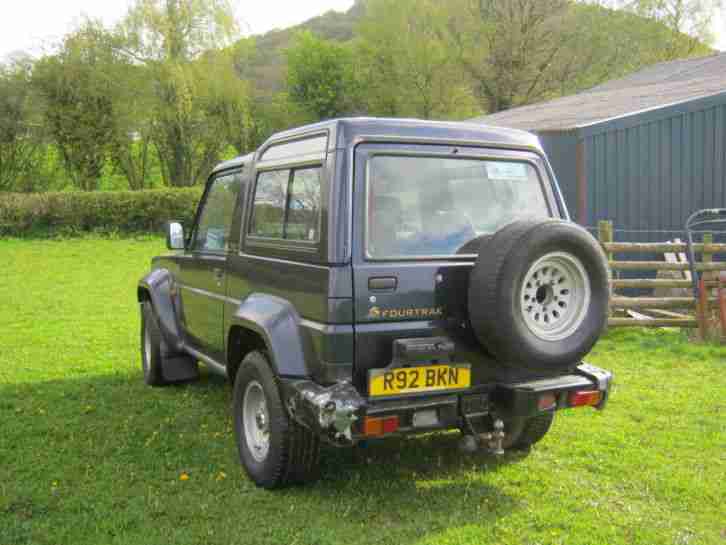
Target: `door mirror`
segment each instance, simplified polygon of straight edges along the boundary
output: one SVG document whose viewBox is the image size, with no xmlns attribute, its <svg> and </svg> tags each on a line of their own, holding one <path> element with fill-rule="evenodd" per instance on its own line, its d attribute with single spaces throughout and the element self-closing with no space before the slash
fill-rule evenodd
<svg viewBox="0 0 726 545">
<path fill-rule="evenodd" d="M 166 240 L 167 248 L 171 250 L 183 250 L 185 246 L 184 229 L 180 222 L 171 221 L 166 223 Z"/>
</svg>

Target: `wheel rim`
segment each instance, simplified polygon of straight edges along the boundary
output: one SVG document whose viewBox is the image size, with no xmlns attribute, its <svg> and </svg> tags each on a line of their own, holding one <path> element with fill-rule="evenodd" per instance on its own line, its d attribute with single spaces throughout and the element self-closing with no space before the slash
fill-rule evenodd
<svg viewBox="0 0 726 545">
<path fill-rule="evenodd" d="M 263 389 L 260 383 L 256 381 L 251 381 L 247 386 L 245 390 L 243 402 L 243 424 L 246 441 L 253 458 L 258 462 L 263 462 L 267 456 L 269 449 L 270 442 L 269 427 L 269 413 L 267 407 L 266 397 Z"/>
<path fill-rule="evenodd" d="M 532 265 L 524 276 L 520 296 L 521 313 L 525 323 L 531 332 L 540 339 L 548 341 L 562 340 L 572 334 L 583 322 L 587 314 L 591 297 L 591 289 L 589 280 L 582 262 L 572 254 L 564 252 L 554 252 L 542 256 Z"/>
<path fill-rule="evenodd" d="M 142 365 L 144 373 L 147 375 L 152 355 L 151 341 L 148 329 L 148 325 L 145 325 L 144 329 L 143 342 L 143 350 Z"/>
</svg>

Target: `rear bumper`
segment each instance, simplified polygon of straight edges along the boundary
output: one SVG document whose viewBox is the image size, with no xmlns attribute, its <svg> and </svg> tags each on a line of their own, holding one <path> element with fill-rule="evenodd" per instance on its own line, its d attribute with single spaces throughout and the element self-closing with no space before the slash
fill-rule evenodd
<svg viewBox="0 0 726 545">
<path fill-rule="evenodd" d="M 379 399 L 365 398 L 348 382 L 341 382 L 329 387 L 323 387 L 311 381 L 283 381 L 285 399 L 291 417 L 333 444 L 342 446 L 351 444 L 363 437 L 361 424 L 366 417 L 380 418 L 398 416 L 397 433 L 411 433 L 460 427 L 465 418 L 491 415 L 500 419 L 530 417 L 547 410 L 570 409 L 570 394 L 577 392 L 600 392 L 599 401 L 594 408 L 602 410 L 607 403 L 613 376 L 609 371 L 582 362 L 571 373 L 525 382 L 489 384 L 472 388 L 463 392 Z M 543 409 L 540 400 L 546 395 L 555 400 L 554 404 Z M 426 418 L 415 418 L 424 413 Z"/>
<path fill-rule="evenodd" d="M 586 391 L 597 391 L 601 393 L 601 398 L 595 408 L 602 410 L 607 403 L 612 381 L 612 373 L 608 371 L 583 362 L 572 373 L 555 377 L 525 382 L 498 385 L 494 392 L 493 400 L 498 412 L 504 416 L 522 417 L 533 416 L 541 411 L 538 405 L 543 394 L 554 394 L 557 402 L 555 410 L 570 408 L 567 397 L 571 392 Z"/>
</svg>

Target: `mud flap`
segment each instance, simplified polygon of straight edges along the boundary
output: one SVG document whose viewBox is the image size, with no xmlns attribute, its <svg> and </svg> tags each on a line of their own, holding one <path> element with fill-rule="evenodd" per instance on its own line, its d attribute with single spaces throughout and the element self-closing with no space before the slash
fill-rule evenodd
<svg viewBox="0 0 726 545">
<path fill-rule="evenodd" d="M 187 382 L 195 381 L 199 379 L 199 367 L 197 361 L 190 356 L 185 355 L 162 356 L 162 375 L 165 381 L 170 383 Z"/>
</svg>

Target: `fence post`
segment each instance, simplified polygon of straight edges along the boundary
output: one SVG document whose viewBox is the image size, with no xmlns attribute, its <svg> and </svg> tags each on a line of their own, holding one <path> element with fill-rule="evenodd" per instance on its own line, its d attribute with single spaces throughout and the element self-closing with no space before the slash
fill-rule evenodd
<svg viewBox="0 0 726 545">
<path fill-rule="evenodd" d="M 612 285 L 612 280 L 613 274 L 610 268 L 609 263 L 614 258 L 613 254 L 605 249 L 604 244 L 607 243 L 613 242 L 613 225 L 611 221 L 605 220 L 600 220 L 598 223 L 598 237 L 608 260 L 608 276 L 610 296 L 612 299 L 614 292 Z M 611 317 L 611 307 L 608 310 L 608 317 Z"/>
<path fill-rule="evenodd" d="M 613 226 L 611 221 L 605 220 L 600 220 L 598 223 L 598 238 L 601 244 L 613 242 Z M 603 250 L 605 251 L 609 261 L 613 259 L 612 253 L 608 252 L 603 245 Z"/>
<path fill-rule="evenodd" d="M 708 339 L 708 325 L 710 316 L 709 301 L 709 294 L 704 282 L 711 277 L 709 272 L 703 271 L 700 276 L 699 287 L 699 299 L 697 303 L 699 314 L 699 327 L 702 339 L 704 341 Z M 703 242 L 704 246 L 702 254 L 702 263 L 711 263 L 713 258 L 712 254 L 708 249 L 708 245 L 712 244 L 714 238 L 710 232 L 703 235 Z"/>
</svg>

